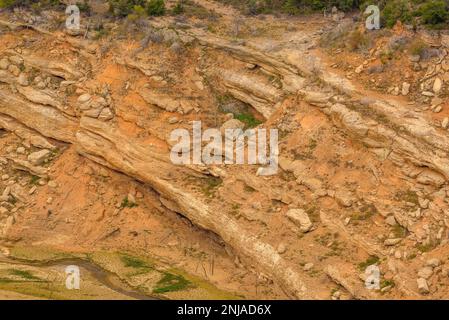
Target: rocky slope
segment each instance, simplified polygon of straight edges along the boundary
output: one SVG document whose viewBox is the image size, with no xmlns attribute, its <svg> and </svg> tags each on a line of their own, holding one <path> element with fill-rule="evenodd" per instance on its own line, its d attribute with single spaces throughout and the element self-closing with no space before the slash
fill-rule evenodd
<svg viewBox="0 0 449 320">
<path fill-rule="evenodd" d="M 157 233 L 158 225 L 184 239 L 196 238 L 206 256 L 219 255 L 216 274 L 200 272 L 192 257 L 182 257 L 187 245 L 178 239 L 171 245 L 164 236 L 153 236 L 152 241 L 161 242 L 150 250 L 228 290 L 238 292 L 247 297 L 329 299 L 351 298 L 366 299 L 391 298 L 447 298 L 448 273 L 449 269 L 447 243 L 449 218 L 446 192 L 449 175 L 447 131 L 435 125 L 429 117 L 413 110 L 407 104 L 379 94 L 371 95 L 329 68 L 325 59 L 319 59 L 316 47 L 325 21 L 313 16 L 306 23 L 292 19 L 248 18 L 242 31 L 235 32 L 236 11 L 214 4 L 220 10 L 221 18 L 207 27 L 193 18 L 182 21 L 169 17 L 154 18 L 143 31 L 141 42 L 130 38 L 124 40 L 112 22 L 110 38 L 98 39 L 45 30 L 7 15 L 2 16 L 0 43 L 0 126 L 9 133 L 2 138 L 2 233 L 4 241 L 71 248 L 130 247 L 141 252 L 146 249 L 146 233 Z M 257 175 L 257 166 L 245 165 L 208 166 L 204 165 L 176 166 L 170 162 L 170 132 L 176 128 L 191 129 L 191 121 L 200 119 L 205 127 L 219 128 L 229 120 L 231 114 L 250 114 L 262 128 L 277 128 L 280 132 L 280 173 L 267 177 Z M 369 290 L 364 286 L 365 268 L 373 263 L 379 264 L 382 273 L 380 290 Z M 163 216 L 151 217 L 155 207 Z M 180 227 L 186 218 L 190 227 Z"/>
</svg>

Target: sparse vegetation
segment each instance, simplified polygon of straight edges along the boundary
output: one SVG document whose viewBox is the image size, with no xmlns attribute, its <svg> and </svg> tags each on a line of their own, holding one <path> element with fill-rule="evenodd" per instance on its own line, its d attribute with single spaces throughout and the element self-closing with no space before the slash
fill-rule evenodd
<svg viewBox="0 0 449 320">
<path fill-rule="evenodd" d="M 366 260 L 360 263 L 359 264 L 358 266 L 361 271 L 365 271 L 367 267 L 378 264 L 380 260 L 379 257 L 375 256 L 369 256 Z"/>
<path fill-rule="evenodd" d="M 131 256 L 125 255 L 126 256 L 121 256 L 121 260 L 125 266 L 126 267 L 128 267 L 140 269 L 148 269 L 152 268 L 148 263 L 142 260 Z"/>
<path fill-rule="evenodd" d="M 28 280 L 36 281 L 40 281 L 41 280 L 40 278 L 35 276 L 30 272 L 26 270 L 14 269 L 10 269 L 9 272 L 11 275 L 15 276 Z"/>
<path fill-rule="evenodd" d="M 351 218 L 354 220 L 366 220 L 378 213 L 378 211 L 374 204 L 363 203 L 358 209 L 352 216 Z"/>
<path fill-rule="evenodd" d="M 202 179 L 204 183 L 201 189 L 206 196 L 211 197 L 215 194 L 216 189 L 223 183 L 222 179 L 218 177 L 209 176 L 206 178 Z"/>
<path fill-rule="evenodd" d="M 261 121 L 257 119 L 250 113 L 243 113 L 241 114 L 236 114 L 235 113 L 234 118 L 237 119 L 245 124 L 245 128 L 253 128 L 257 126 L 262 123 Z"/>
<path fill-rule="evenodd" d="M 167 272 L 165 272 L 163 276 L 158 282 L 156 285 L 155 289 L 153 291 L 154 293 L 161 294 L 171 292 L 184 290 L 188 288 L 192 287 L 192 283 L 183 277 L 184 276 L 174 274 Z"/>
<path fill-rule="evenodd" d="M 137 207 L 137 204 L 133 202 L 128 199 L 128 196 L 126 196 L 122 201 L 120 207 L 120 208 L 124 209 L 122 208 L 132 208 Z"/>
<path fill-rule="evenodd" d="M 161 16 L 165 14 L 166 9 L 164 0 L 149 0 L 147 3 L 146 8 L 147 14 L 150 16 Z"/>
</svg>

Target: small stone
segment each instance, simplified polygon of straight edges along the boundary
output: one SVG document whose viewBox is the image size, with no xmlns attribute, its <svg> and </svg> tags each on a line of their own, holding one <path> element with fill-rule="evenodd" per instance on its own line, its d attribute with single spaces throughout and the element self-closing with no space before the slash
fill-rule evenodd
<svg viewBox="0 0 449 320">
<path fill-rule="evenodd" d="M 363 64 L 359 66 L 355 69 L 355 72 L 356 74 L 360 74 L 363 70 L 364 67 Z"/>
<path fill-rule="evenodd" d="M 36 87 L 39 89 L 45 89 L 46 87 L 46 83 L 43 81 L 41 81 L 37 83 Z"/>
<path fill-rule="evenodd" d="M 397 259 L 401 259 L 402 257 L 402 255 L 401 251 L 397 250 L 396 250 L 394 254 L 394 257 Z"/>
<path fill-rule="evenodd" d="M 304 265 L 304 271 L 310 271 L 314 266 L 314 264 L 312 263 L 308 263 Z"/>
<path fill-rule="evenodd" d="M 427 91 L 423 91 L 422 94 L 423 96 L 430 97 L 434 97 L 434 93 Z"/>
<path fill-rule="evenodd" d="M 20 74 L 17 81 L 19 85 L 24 86 L 28 86 L 29 84 L 28 78 L 27 77 L 25 73 L 20 73 Z"/>
<path fill-rule="evenodd" d="M 435 268 L 440 266 L 441 264 L 441 260 L 437 258 L 433 258 L 426 261 L 426 266 L 432 267 Z"/>
<path fill-rule="evenodd" d="M 423 198 L 419 197 L 418 200 L 419 206 L 423 209 L 427 209 L 429 205 L 430 200 L 428 199 Z"/>
<path fill-rule="evenodd" d="M 53 188 L 57 188 L 58 186 L 58 184 L 54 181 L 52 180 L 47 183 L 48 187 Z"/>
<path fill-rule="evenodd" d="M 432 267 L 427 267 L 429 266 L 421 268 L 418 272 L 418 276 L 427 280 L 428 279 L 433 275 L 433 271 Z"/>
<path fill-rule="evenodd" d="M 302 209 L 290 209 L 286 214 L 287 217 L 295 224 L 299 227 L 302 232 L 309 232 L 312 227 L 312 223 L 309 218 L 306 212 Z"/>
<path fill-rule="evenodd" d="M 405 96 L 409 94 L 411 85 L 409 83 L 405 82 L 403 82 L 402 87 L 401 93 Z"/>
<path fill-rule="evenodd" d="M 384 245 L 387 246 L 394 246 L 400 243 L 403 240 L 400 238 L 394 238 L 392 239 L 387 239 L 384 241 Z"/>
<path fill-rule="evenodd" d="M 36 165 L 40 165 L 44 163 L 48 158 L 51 154 L 50 150 L 44 149 L 36 152 L 34 152 L 28 155 L 28 159 L 32 164 Z"/>
<path fill-rule="evenodd" d="M 20 70 L 17 66 L 13 65 L 9 65 L 8 70 L 11 73 L 15 76 L 18 77 L 20 74 Z"/>
<path fill-rule="evenodd" d="M 9 179 L 9 175 L 7 174 L 5 174 L 1 176 L 1 179 L 4 181 Z"/>
<path fill-rule="evenodd" d="M 0 60 L 0 69 L 4 70 L 8 69 L 9 63 L 7 59 L 5 58 L 4 58 Z"/>
<path fill-rule="evenodd" d="M 98 117 L 99 120 L 107 121 L 112 119 L 114 116 L 114 115 L 110 108 L 104 108 L 100 113 Z"/>
<path fill-rule="evenodd" d="M 26 151 L 24 147 L 18 147 L 16 150 L 17 153 L 20 154 L 25 154 Z"/>
<path fill-rule="evenodd" d="M 442 111 L 442 106 L 438 106 L 434 108 L 436 109 L 433 110 L 434 113 L 438 113 Z"/>
<path fill-rule="evenodd" d="M 231 119 L 227 121 L 221 126 L 221 132 L 223 132 L 224 133 L 226 129 L 242 129 L 246 126 L 242 122 L 236 119 Z"/>
<path fill-rule="evenodd" d="M 179 121 L 177 117 L 171 117 L 168 119 L 168 123 L 171 124 L 175 124 Z"/>
<path fill-rule="evenodd" d="M 411 56 L 410 57 L 410 61 L 415 63 L 419 62 L 421 58 L 420 55 L 413 55 Z"/>
<path fill-rule="evenodd" d="M 441 79 L 438 76 L 437 79 L 436 77 L 433 85 L 433 89 L 434 93 L 439 93 L 441 91 L 442 87 L 443 84 Z"/>
<path fill-rule="evenodd" d="M 448 127 L 449 123 L 449 118 L 447 117 L 445 117 L 442 121 L 441 125 L 443 129 L 446 129 Z"/>
<path fill-rule="evenodd" d="M 31 195 L 36 191 L 37 187 L 35 186 L 33 186 L 29 191 L 29 193 L 28 191 L 29 195 Z"/>
<path fill-rule="evenodd" d="M 278 245 L 277 250 L 278 253 L 281 254 L 285 253 L 287 249 L 285 245 L 285 244 L 282 243 Z"/>
<path fill-rule="evenodd" d="M 417 279 L 417 284 L 419 292 L 422 294 L 428 294 L 430 292 L 429 289 L 426 279 L 420 278 Z"/>
<path fill-rule="evenodd" d="M 395 217 L 392 215 L 388 216 L 385 220 L 385 221 L 388 225 L 393 226 L 397 225 L 397 223 Z"/>
<path fill-rule="evenodd" d="M 85 103 L 91 100 L 91 98 L 92 98 L 90 94 L 86 93 L 81 95 L 80 95 L 77 100 L 80 103 Z"/>
<path fill-rule="evenodd" d="M 136 201 L 134 196 L 130 193 L 128 193 L 127 198 L 129 203 L 134 204 L 136 204 Z"/>
<path fill-rule="evenodd" d="M 16 65 L 20 65 L 24 63 L 23 57 L 22 59 L 20 56 L 10 56 L 9 59 L 10 62 Z"/>
</svg>

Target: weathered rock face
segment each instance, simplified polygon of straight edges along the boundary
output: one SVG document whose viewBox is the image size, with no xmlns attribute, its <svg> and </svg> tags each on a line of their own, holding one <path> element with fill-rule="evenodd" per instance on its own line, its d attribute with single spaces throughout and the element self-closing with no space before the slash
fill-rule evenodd
<svg viewBox="0 0 449 320">
<path fill-rule="evenodd" d="M 79 69 L 62 59 L 49 61 L 39 56 L 5 50 L 0 54 L 0 126 L 22 138 L 25 146 L 49 149 L 26 151 L 24 146 L 11 151 L 7 161 L 16 168 L 47 179 L 51 171 L 42 166 L 57 143 L 51 139 L 73 144 L 82 156 L 123 173 L 153 188 L 163 206 L 188 218 L 193 224 L 213 232 L 246 263 L 281 285 L 290 296 L 297 298 L 322 297 L 325 289 L 316 287 L 327 280 L 311 276 L 318 265 L 330 257 L 336 267 L 322 268 L 331 280 L 342 285 L 351 297 L 371 299 L 377 295 L 366 290 L 353 269 L 361 261 L 355 261 L 350 249 L 344 259 L 346 264 L 338 264 L 341 245 L 354 247 L 370 255 L 400 260 L 406 257 L 404 248 L 411 241 L 422 243 L 435 233 L 443 237 L 447 220 L 442 219 L 444 210 L 421 194 L 396 194 L 388 199 L 387 204 L 400 197 L 405 209 L 386 205 L 377 199 L 390 189 L 390 184 L 377 194 L 371 189 L 388 175 L 402 175 L 381 163 L 390 161 L 407 172 L 407 178 L 425 188 L 442 188 L 449 177 L 448 138 L 424 119 L 396 102 L 375 100 L 366 102 L 348 81 L 326 71 L 318 72 L 290 48 L 273 55 L 254 46 L 236 45 L 230 41 L 200 34 L 193 30 L 171 35 L 177 39 L 188 36 L 190 44 L 196 37 L 200 44 L 199 50 L 207 48 L 223 59 L 231 59 L 230 68 L 224 68 L 225 63 L 213 56 L 205 63 L 207 53 L 190 58 L 199 65 L 188 65 L 182 72 L 169 65 L 166 70 L 150 59 L 152 55 L 142 54 L 138 58 L 122 57 L 122 52 L 111 53 L 118 64 L 105 71 L 102 56 L 87 55 L 92 65 Z M 219 95 L 228 94 L 251 107 L 265 118 L 270 126 L 279 128 L 284 136 L 282 144 L 290 154 L 280 158 L 280 175 L 273 178 L 257 177 L 253 167 L 238 168 L 195 165 L 182 167 L 173 165 L 170 161 L 166 138 L 173 128 L 188 128 L 195 116 L 219 128 L 244 128 L 245 124 L 228 116 L 217 116 L 213 90 L 220 90 Z M 352 227 L 368 225 L 373 215 L 382 215 L 386 223 L 375 223 L 387 236 L 366 240 L 363 234 L 354 234 Z M 398 288 L 413 298 L 419 292 L 428 293 L 427 280 L 434 275 L 421 272 L 419 283 L 414 280 L 412 290 L 402 283 L 402 276 L 394 274 Z M 323 155 L 339 148 L 347 151 L 344 158 L 328 158 L 316 167 L 314 150 Z M 334 172 L 349 168 L 357 172 L 357 181 L 347 182 Z M 363 148 L 373 151 L 380 161 L 355 165 L 353 160 L 368 157 Z M 308 77 L 321 79 L 326 86 L 316 86 L 308 83 Z M 423 217 L 440 221 L 422 226 L 419 219 Z M 308 245 L 322 251 L 310 254 L 302 251 Z M 324 147 L 317 142 L 323 133 L 329 133 Z M 200 76 L 213 77 L 213 89 Z M 112 78 L 108 86 L 91 84 Z M 191 86 L 185 84 L 185 74 L 192 76 Z M 397 235 L 403 226 L 410 236 Z M 306 245 L 297 243 L 303 237 L 311 241 Z M 95 76 L 86 71 L 95 67 L 99 69 Z M 39 76 L 32 75 L 29 68 L 39 69 Z M 377 171 L 380 166 L 388 172 L 383 176 Z M 333 171 L 325 166 L 332 162 L 337 169 Z M 215 196 L 217 190 L 231 198 Z M 206 181 L 206 185 L 195 185 L 196 180 Z M 127 199 L 135 203 L 134 195 L 130 193 Z M 307 254 L 313 261 L 302 259 Z M 363 188 L 354 187 L 359 181 Z M 310 138 L 307 144 L 299 144 Z"/>
<path fill-rule="evenodd" d="M 131 142 L 114 128 L 101 122 L 88 118 L 82 118 L 80 129 L 76 136 L 81 153 L 100 161 L 109 166 L 125 173 L 149 184 L 166 199 L 170 199 L 189 220 L 206 229 L 215 231 L 226 242 L 250 259 L 257 259 L 259 266 L 267 272 L 275 268 L 280 271 L 275 277 L 282 283 L 297 297 L 304 296 L 306 288 L 293 268 L 279 256 L 275 249 L 268 244 L 260 241 L 254 235 L 243 230 L 235 220 L 225 214 L 221 215 L 214 214 L 215 210 L 207 204 L 200 194 L 180 188 L 174 183 L 170 183 L 168 175 L 176 171 L 176 167 L 168 163 L 166 156 L 150 150 L 136 141 Z M 187 178 L 188 172 L 179 171 L 179 179 Z"/>
</svg>

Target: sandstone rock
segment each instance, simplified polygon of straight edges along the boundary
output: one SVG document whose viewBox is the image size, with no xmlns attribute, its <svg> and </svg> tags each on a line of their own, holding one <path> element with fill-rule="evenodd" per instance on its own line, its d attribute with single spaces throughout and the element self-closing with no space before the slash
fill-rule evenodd
<svg viewBox="0 0 449 320">
<path fill-rule="evenodd" d="M 354 200 L 352 195 L 351 192 L 350 192 L 346 190 L 339 190 L 335 192 L 335 200 L 341 205 L 345 207 L 351 207 Z"/>
<path fill-rule="evenodd" d="M 310 271 L 314 266 L 314 264 L 312 263 L 306 263 L 304 266 L 304 271 Z"/>
<path fill-rule="evenodd" d="M 423 209 L 427 209 L 429 205 L 430 200 L 428 199 L 423 198 L 419 197 L 418 200 L 419 206 Z"/>
<path fill-rule="evenodd" d="M 417 180 L 417 182 L 426 185 L 431 185 L 439 187 L 445 183 L 445 178 L 440 174 L 434 171 L 426 169 L 418 175 Z"/>
<path fill-rule="evenodd" d="M 359 66 L 355 69 L 355 73 L 357 74 L 360 74 L 363 70 L 364 69 L 364 65 L 363 64 Z"/>
<path fill-rule="evenodd" d="M 411 56 L 410 57 L 410 61 L 415 63 L 419 62 L 421 58 L 420 55 L 413 55 Z"/>
<path fill-rule="evenodd" d="M 282 243 L 278 245 L 277 250 L 278 253 L 281 254 L 285 253 L 287 249 L 285 245 L 285 244 Z"/>
<path fill-rule="evenodd" d="M 309 218 L 306 212 L 302 209 L 290 209 L 286 214 L 287 217 L 295 224 L 299 227 L 302 232 L 309 232 L 312 227 L 312 223 Z"/>
<path fill-rule="evenodd" d="M 384 245 L 387 246 L 394 246 L 400 243 L 403 240 L 400 238 L 393 238 L 391 239 L 387 239 L 384 241 Z"/>
<path fill-rule="evenodd" d="M 418 275 L 419 277 L 427 280 L 428 279 L 433 275 L 433 271 L 432 267 L 423 267 L 418 271 Z"/>
<path fill-rule="evenodd" d="M 433 89 L 434 93 L 439 93 L 441 91 L 442 87 L 443 84 L 441 79 L 438 76 L 437 79 L 436 77 L 433 85 Z"/>
<path fill-rule="evenodd" d="M 25 150 L 26 151 L 24 147 L 18 147 L 16 150 L 17 153 L 20 154 L 25 154 Z"/>
<path fill-rule="evenodd" d="M 395 217 L 392 215 L 388 216 L 385 220 L 385 221 L 388 225 L 393 226 L 397 225 L 397 223 Z"/>
<path fill-rule="evenodd" d="M 93 118 L 98 118 L 102 110 L 101 108 L 98 108 L 94 109 L 90 109 L 86 111 L 83 112 L 83 116 L 85 116 Z"/>
<path fill-rule="evenodd" d="M 15 76 L 18 77 L 20 74 L 20 70 L 17 66 L 13 65 L 9 65 L 8 70 L 11 73 Z"/>
<path fill-rule="evenodd" d="M 236 119 L 231 119 L 223 123 L 223 124 L 220 129 L 222 133 L 225 133 L 225 130 L 230 129 L 241 129 L 243 130 L 245 126 L 244 123 Z"/>
<path fill-rule="evenodd" d="M 47 183 L 48 187 L 53 188 L 57 188 L 58 186 L 58 185 L 55 181 L 51 180 Z"/>
<path fill-rule="evenodd" d="M 9 63 L 7 59 L 4 58 L 0 60 L 0 69 L 5 70 L 7 70 L 9 65 Z"/>
<path fill-rule="evenodd" d="M 171 124 L 175 124 L 179 121 L 177 117 L 171 117 L 168 119 L 168 123 Z"/>
<path fill-rule="evenodd" d="M 441 264 L 441 260 L 437 258 L 433 258 L 426 261 L 426 266 L 428 266 L 434 268 L 439 267 Z"/>
<path fill-rule="evenodd" d="M 433 111 L 434 113 L 438 113 L 442 111 L 442 106 L 438 106 L 434 108 Z"/>
<path fill-rule="evenodd" d="M 12 64 L 19 65 L 23 64 L 24 62 L 23 58 L 22 58 L 19 56 L 11 56 L 10 55 L 9 60 Z"/>
<path fill-rule="evenodd" d="M 28 86 L 29 84 L 29 82 L 26 74 L 22 72 L 19 76 L 17 81 L 19 85 L 24 86 Z"/>
<path fill-rule="evenodd" d="M 41 90 L 46 88 L 46 83 L 43 81 L 41 81 L 37 83 L 36 86 L 38 89 L 42 89 Z"/>
<path fill-rule="evenodd" d="M 86 93 L 81 95 L 80 95 L 77 100 L 79 104 L 80 103 L 83 104 L 91 100 L 92 98 L 90 94 Z"/>
<path fill-rule="evenodd" d="M 34 165 L 39 165 L 43 164 L 46 159 L 51 155 L 51 151 L 47 150 L 48 149 L 44 149 L 36 152 L 34 152 L 28 155 L 28 160 Z"/>
<path fill-rule="evenodd" d="M 447 117 L 445 117 L 442 121 L 441 125 L 443 129 L 446 129 L 448 127 L 449 123 L 449 118 Z"/>
<path fill-rule="evenodd" d="M 114 115 L 110 108 L 103 108 L 103 109 L 100 113 L 98 117 L 99 120 L 107 121 L 113 119 Z"/>
<path fill-rule="evenodd" d="M 136 200 L 133 194 L 132 193 L 128 193 L 127 198 L 129 203 L 132 204 L 136 204 Z"/>
<path fill-rule="evenodd" d="M 411 85 L 409 83 L 405 82 L 403 82 L 402 87 L 401 93 L 405 96 L 409 94 Z"/>
<path fill-rule="evenodd" d="M 429 289 L 426 279 L 420 278 L 418 278 L 417 281 L 418 291 L 422 294 L 428 294 L 430 292 Z"/>
</svg>

